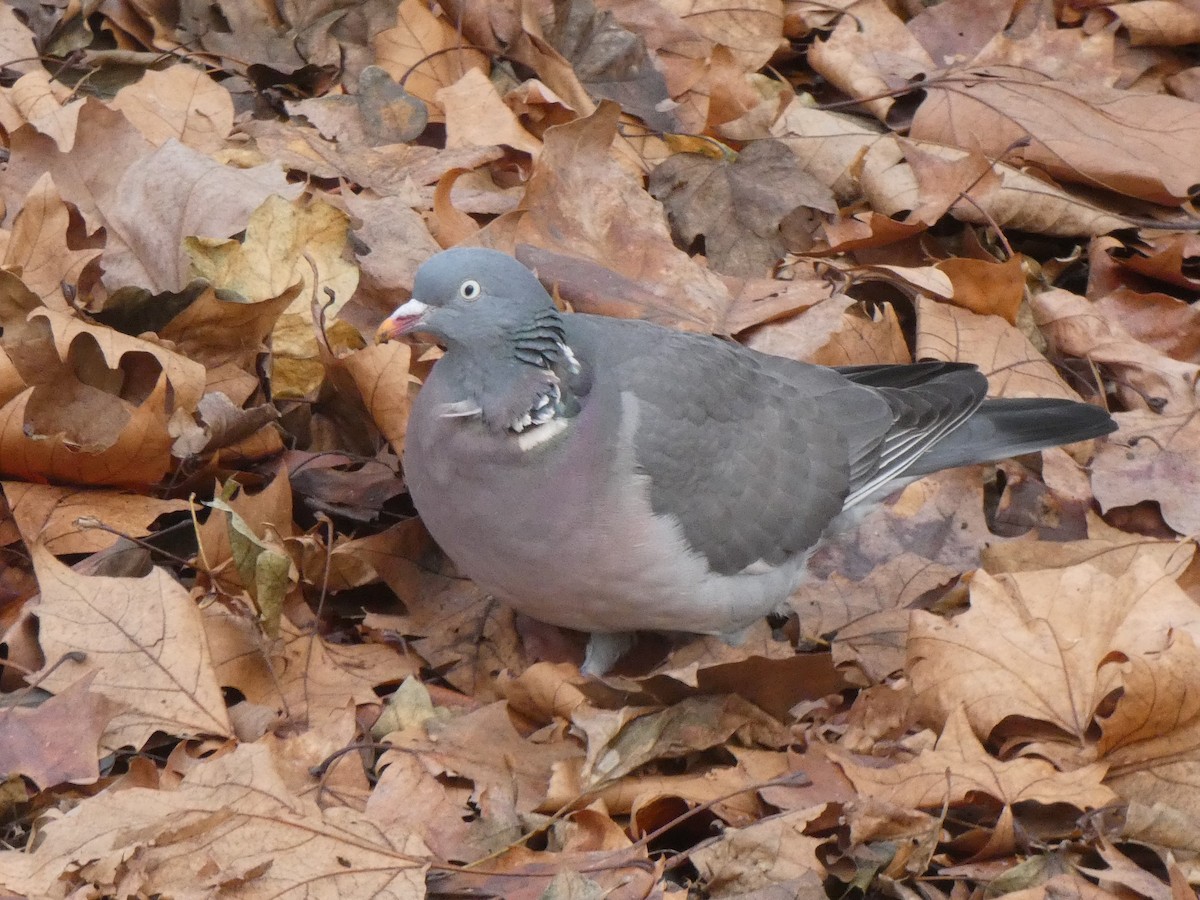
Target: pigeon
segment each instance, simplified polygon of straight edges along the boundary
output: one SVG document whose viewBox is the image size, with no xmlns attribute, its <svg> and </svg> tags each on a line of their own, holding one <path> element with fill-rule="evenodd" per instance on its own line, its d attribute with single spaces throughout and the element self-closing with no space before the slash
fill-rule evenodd
<svg viewBox="0 0 1200 900">
<path fill-rule="evenodd" d="M 1098 406 L 1061 399 L 986 399 L 987 379 L 971 364 L 935 361 L 830 368 L 770 355 L 713 336 L 682 332 L 645 321 L 560 312 L 533 272 L 507 254 L 483 248 L 455 248 L 432 255 L 417 271 L 412 296 L 378 327 L 378 342 L 417 334 L 445 348 L 411 405 L 402 468 L 414 505 L 431 535 L 461 571 L 486 591 L 534 619 L 590 634 L 582 670 L 601 675 L 615 664 L 642 630 L 735 636 L 763 617 L 782 608 L 804 579 L 807 560 L 824 538 L 853 525 L 859 512 L 917 478 L 947 468 L 992 461 L 1108 434 L 1117 426 Z"/>
</svg>

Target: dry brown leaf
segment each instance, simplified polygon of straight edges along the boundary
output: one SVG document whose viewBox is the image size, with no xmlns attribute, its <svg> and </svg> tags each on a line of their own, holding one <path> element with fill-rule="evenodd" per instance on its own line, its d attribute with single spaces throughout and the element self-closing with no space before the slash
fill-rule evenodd
<svg viewBox="0 0 1200 900">
<path fill-rule="evenodd" d="M 1100 446 L 1092 465 L 1092 483 L 1096 498 L 1103 510 L 1136 505 L 1149 499 L 1157 502 L 1167 524 L 1181 535 L 1192 535 L 1200 532 L 1200 423 L 1194 410 L 1173 415 L 1161 415 L 1143 410 L 1114 414 L 1120 429 Z"/>
<path fill-rule="evenodd" d="M 33 314 L 25 325 L 6 329 L 3 346 L 29 386 L 0 407 L 0 469 L 10 476 L 85 484 L 142 487 L 157 483 L 170 468 L 168 420 L 178 410 L 194 410 L 203 389 L 203 369 L 198 364 L 155 344 L 46 309 Z"/>
<path fill-rule="evenodd" d="M 821 365 L 836 366 L 873 364 L 906 364 L 912 362 L 912 357 L 894 306 L 886 304 L 868 309 L 855 308 L 843 314 L 841 328 L 831 334 L 825 344 L 806 356 L 807 361 Z"/>
<path fill-rule="evenodd" d="M 1200 39 L 1200 11 L 1180 4 L 1142 1 L 1125 4 L 1114 4 L 1106 8 L 1107 12 L 1116 18 L 1127 32 L 1132 46 L 1177 46 L 1194 43 Z"/>
<path fill-rule="evenodd" d="M 410 391 L 413 381 L 410 371 L 411 349 L 406 345 L 393 342 L 361 349 L 337 361 L 352 380 L 365 408 L 398 455 L 403 449 L 410 403 Z"/>
<path fill-rule="evenodd" d="M 980 151 L 989 156 L 1023 160 L 1058 178 L 1161 204 L 1176 204 L 1188 197 L 1193 186 L 1200 181 L 1200 163 L 1192 150 L 1200 135 L 1200 105 L 1170 96 L 1114 89 L 1091 83 L 1060 81 L 1026 70 L 998 68 L 955 73 L 922 85 L 928 96 L 918 109 L 909 132 L 913 139 Z"/>
<path fill-rule="evenodd" d="M 985 547 L 981 555 L 983 568 L 991 574 L 1067 567 L 1087 563 L 1108 574 L 1116 577 L 1128 570 L 1139 557 L 1147 556 L 1172 577 L 1178 577 L 1195 556 L 1195 545 L 1165 540 L 1158 540 L 1112 528 L 1096 515 L 1088 512 L 1088 537 L 1082 540 L 1070 541 L 1012 541 Z"/>
<path fill-rule="evenodd" d="M 105 283 L 114 288 L 130 285 L 160 291 L 179 291 L 190 279 L 188 254 L 184 250 L 185 237 L 223 240 L 246 228 L 252 213 L 270 197 L 295 198 L 301 186 L 288 184 L 280 167 L 272 163 L 244 170 L 226 166 L 171 139 L 127 170 L 110 197 L 98 198 L 111 237 L 104 255 Z"/>
<path fill-rule="evenodd" d="M 991 3 L 979 6 L 961 2 L 951 2 L 934 7 L 926 7 L 907 22 L 907 28 L 921 44 L 933 59 L 947 61 L 969 58 L 981 50 L 1009 24 L 1013 3 Z"/>
<path fill-rule="evenodd" d="M 63 783 L 94 784 L 99 778 L 100 738 L 121 706 L 102 694 L 89 691 L 95 677 L 93 673 L 83 677 L 56 695 L 48 698 L 35 708 L 7 707 L 0 710 L 0 771 L 28 778 L 43 790 Z M 69 734 L 70 740 L 61 739 Z"/>
<path fill-rule="evenodd" d="M 919 323 L 915 356 L 922 358 L 975 363 L 989 379 L 989 395 L 994 396 L 1021 397 L 1038 396 L 1078 400 L 1079 396 L 1065 384 L 1054 368 L 1018 329 L 995 315 L 978 315 L 951 305 L 923 298 L 918 301 Z"/>
<path fill-rule="evenodd" d="M 383 770 L 370 796 L 365 811 L 366 816 L 386 830 L 405 829 L 420 836 L 430 849 L 441 858 L 471 862 L 507 848 L 519 839 L 521 832 L 520 820 L 510 806 L 493 801 L 493 792 L 484 790 L 476 800 L 472 800 L 471 791 L 448 785 L 428 771 L 421 757 L 414 754 L 394 754 Z"/>
<path fill-rule="evenodd" d="M 9 481 L 2 483 L 4 495 L 26 545 L 40 544 L 52 554 L 92 553 L 112 546 L 123 535 L 136 538 L 150 534 L 150 527 L 158 517 L 190 508 L 186 501 L 157 499 L 153 497 L 123 492 L 78 489 Z M 105 526 L 118 534 L 101 529 L 98 525 Z"/>
<path fill-rule="evenodd" d="M 852 580 L 862 580 L 878 567 L 907 553 L 964 572 L 977 567 L 981 548 L 991 542 L 1001 540 L 988 529 L 984 511 L 984 498 L 979 469 L 973 467 L 945 471 L 920 479 L 877 508 L 867 512 L 857 528 L 829 536 L 810 562 L 810 573 L 817 577 L 827 577 L 835 571 Z M 792 602 L 803 601 L 802 589 L 793 596 Z"/>
<path fill-rule="evenodd" d="M 1017 314 L 1023 299 L 1025 287 L 1025 275 L 1021 257 L 1013 256 L 1005 262 L 963 258 L 946 259 L 937 264 L 937 268 L 949 277 L 953 286 L 952 303 L 978 315 L 993 315 L 1001 317 L 1011 325 L 1017 325 Z"/>
<path fill-rule="evenodd" d="M 35 546 L 32 550 L 42 596 L 36 609 L 41 625 L 40 640 L 49 665 L 40 683 L 49 690 L 61 691 L 85 675 L 95 673 L 92 689 L 120 705 L 123 710 L 110 721 L 101 742 L 105 748 L 141 747 L 156 730 L 173 734 L 229 736 L 231 728 L 196 606 L 184 588 L 159 567 L 143 578 L 84 577 L 67 568 L 45 549 Z M 83 658 L 56 665 L 61 656 L 77 652 Z"/>
<path fill-rule="evenodd" d="M 1036 7 L 1018 7 L 1010 26 L 999 30 L 973 61 L 975 65 L 1001 65 L 1030 70 L 1053 78 L 1085 84 L 1100 84 L 1110 86 L 1123 79 L 1130 80 L 1134 77 L 1128 64 L 1123 67 L 1115 57 L 1117 53 L 1112 29 L 1101 29 L 1061 27 L 1059 22 Z M 1070 17 L 1064 17 L 1064 23 L 1071 21 Z M 1132 65 L 1136 67 L 1139 61 L 1133 60 Z"/>
<path fill-rule="evenodd" d="M 883 562 L 864 579 L 853 582 L 836 572 L 823 581 L 812 580 L 796 592 L 790 602 L 797 612 L 802 636 L 811 641 L 827 640 L 829 635 L 836 635 L 832 643 L 834 659 L 839 666 L 853 665 L 861 671 L 869 683 L 878 683 L 903 668 L 908 627 L 908 609 L 926 593 L 951 585 L 960 573 L 956 570 L 909 553 L 903 554 Z"/>
<path fill-rule="evenodd" d="M 598 9 L 592 1 L 564 2 L 560 0 L 554 6 L 554 21 L 546 27 L 544 36 L 548 43 L 559 51 L 592 97 L 610 100 L 619 104 L 625 112 L 636 116 L 656 131 L 675 132 L 681 129 L 675 112 L 677 108 L 669 96 L 666 80 L 647 51 L 646 41 L 642 35 L 631 30 L 609 9 Z M 663 8 L 661 20 L 666 20 L 671 14 Z M 657 37 L 658 29 L 645 29 Z"/>
<path fill-rule="evenodd" d="M 377 63 L 398 81 L 402 80 L 407 90 L 431 106 L 433 111 L 440 111 L 436 92 L 457 82 L 470 69 L 488 70 L 488 58 L 473 47 L 463 45 L 453 25 L 444 18 L 436 16 L 418 0 L 402 0 L 398 8 L 396 26 L 375 35 L 373 41 Z"/>
<path fill-rule="evenodd" d="M 1114 767 L 1116 777 L 1138 772 L 1164 775 L 1163 767 L 1183 766 L 1194 771 L 1200 766 L 1200 696 L 1192 679 L 1200 658 L 1192 633 L 1181 631 L 1170 636 L 1170 641 L 1161 652 L 1116 662 L 1125 669 L 1125 691 L 1113 712 L 1100 720 L 1102 734 L 1097 748 Z M 1142 794 L 1142 800 L 1169 799 Z"/>
<path fill-rule="evenodd" d="M 106 224 L 107 211 L 118 192 L 118 184 L 129 168 L 152 152 L 153 148 L 123 115 L 94 98 L 84 100 L 79 113 L 78 131 L 81 138 L 70 151 L 61 151 L 52 138 L 38 133 L 31 127 L 20 128 L 11 135 L 11 155 L 6 177 L 0 181 L 0 193 L 9 211 L 16 211 L 39 179 L 47 172 L 51 174 L 63 200 L 79 207 L 90 232 Z"/>
<path fill-rule="evenodd" d="M 285 618 L 281 624 L 281 644 L 267 649 L 253 621 L 210 606 L 203 617 L 203 628 L 208 637 L 216 680 L 223 686 L 234 687 L 253 703 L 274 708 L 311 728 L 320 729 L 325 721 L 338 721 L 342 713 L 357 705 L 377 702 L 376 687 L 414 674 L 414 665 L 391 648 L 380 644 L 333 645 L 307 632 Z M 319 756 L 309 761 L 310 765 L 321 761 Z M 268 668 L 267 653 L 273 660 Z"/>
<path fill-rule="evenodd" d="M 602 786 L 592 795 L 613 815 L 629 815 L 635 832 L 647 833 L 670 823 L 678 813 L 681 804 L 705 804 L 726 823 L 739 826 L 749 824 L 763 815 L 763 800 L 775 806 L 779 793 L 767 796 L 769 792 L 792 789 L 780 785 L 803 780 L 796 772 L 797 762 L 796 754 L 732 746 L 728 750 L 736 760 L 736 765 L 712 765 L 678 774 L 660 773 L 652 767 L 642 774 L 632 774 Z"/>
<path fill-rule="evenodd" d="M 1171 628 L 1200 633 L 1200 609 L 1150 558 L 1137 558 L 1129 571 L 1115 578 L 1085 563 L 1065 569 L 1015 573 L 994 578 L 980 571 L 971 580 L 971 609 L 949 622 L 927 613 L 914 611 L 909 642 L 909 672 L 924 720 L 942 724 L 962 705 L 976 733 L 984 738 L 1003 720 L 1011 715 L 1048 723 L 1061 731 L 1065 740 L 1082 748 L 1102 702 L 1125 682 L 1117 665 L 1104 665 L 1118 654 L 1129 657 L 1161 652 L 1168 645 Z"/>
<path fill-rule="evenodd" d="M 9 269 L 19 268 L 21 281 L 47 305 L 65 311 L 67 307 L 62 285 L 77 285 L 84 267 L 101 254 L 99 250 L 72 248 L 70 233 L 70 210 L 59 195 L 51 174 L 45 173 L 40 177 L 24 200 L 12 224 L 12 233 L 3 254 L 3 266 Z"/>
<path fill-rule="evenodd" d="M 869 148 L 883 136 L 882 126 L 861 117 L 815 108 L 797 99 L 791 101 L 771 127 L 771 134 L 789 147 L 804 170 L 834 191 L 839 201 L 845 202 L 859 197 L 859 189 L 852 171 Z"/>
<path fill-rule="evenodd" d="M 853 15 L 840 16 L 828 39 L 813 44 L 808 59 L 813 68 L 850 97 L 864 98 L 866 108 L 883 122 L 895 101 L 891 90 L 905 81 L 935 70 L 936 66 L 918 40 L 882 1 L 854 3 Z"/>
<path fill-rule="evenodd" d="M 817 850 L 824 840 L 805 834 L 805 828 L 824 811 L 820 806 L 811 809 L 791 811 L 768 817 L 744 828 L 724 830 L 719 840 L 692 854 L 692 859 L 711 890 L 718 892 L 717 896 L 748 896 L 784 883 L 792 882 L 814 886 L 824 869 L 817 855 Z M 787 886 L 790 896 L 798 897 L 802 894 L 795 885 Z"/>
<path fill-rule="evenodd" d="M 39 67 L 38 52 L 34 42 L 34 35 L 26 24 L 21 19 L 13 7 L 4 6 L 0 8 L 0 57 L 12 61 L 8 65 L 16 71 L 23 72 L 36 71 Z"/>
<path fill-rule="evenodd" d="M 211 371 L 227 364 L 253 372 L 256 357 L 265 351 L 265 342 L 283 311 L 303 292 L 303 284 L 297 283 L 283 290 L 279 295 L 260 300 L 242 300 L 229 297 L 222 299 L 213 286 L 205 287 L 197 298 L 158 331 L 161 337 L 174 343 L 180 353 L 207 366 Z"/>
<path fill-rule="evenodd" d="M 551 898 L 602 897 L 614 900 L 640 900 L 654 896 L 661 877 L 661 864 L 646 861 L 644 848 L 635 847 L 623 852 L 536 852 L 518 845 L 490 861 L 486 867 L 457 869 L 445 872 L 438 880 L 438 889 L 450 895 L 469 896 L 503 896 L 508 900 L 547 900 Z"/>
<path fill-rule="evenodd" d="M 258 538 L 265 538 L 268 528 L 283 539 L 294 535 L 292 516 L 292 496 L 286 470 L 279 472 L 260 492 L 252 494 L 245 490 L 234 491 L 235 485 L 228 485 L 218 492 L 237 515 L 250 524 Z M 197 530 L 198 560 L 202 565 L 202 571 L 218 578 L 223 585 L 240 585 L 230 540 L 231 514 L 214 508 Z"/>
<path fill-rule="evenodd" d="M 248 744 L 194 767 L 175 791 L 136 787 L 103 793 L 81 802 L 72 813 L 45 825 L 36 851 L 26 856 L 7 853 L 0 864 L 0 880 L 10 889 L 41 897 L 64 896 L 74 886 L 118 896 L 143 894 L 194 895 L 198 888 L 250 898 L 276 897 L 298 891 L 314 898 L 369 896 L 391 900 L 416 900 L 424 896 L 424 875 L 429 850 L 412 833 L 384 833 L 360 814 L 343 806 L 321 809 L 314 798 L 297 798 L 279 778 L 267 748 Z"/>
<path fill-rule="evenodd" d="M 389 734 L 385 740 L 394 748 L 380 760 L 386 766 L 392 754 L 418 754 L 431 774 L 451 774 L 473 781 L 475 793 L 491 792 L 495 801 L 502 798 L 520 813 L 542 810 L 552 812 L 573 798 L 571 790 L 564 792 L 558 783 L 578 768 L 584 752 L 574 741 L 561 740 L 545 742 L 531 740 L 517 731 L 504 702 L 497 702 L 458 716 L 428 719 L 424 724 Z"/>
<path fill-rule="evenodd" d="M 769 140 L 755 141 L 732 160 L 716 160 L 701 154 L 676 154 L 659 164 L 650 175 L 649 192 L 663 202 L 679 245 L 689 246 L 703 235 L 706 255 L 712 267 L 725 274 L 748 277 L 770 275 L 789 244 L 780 222 L 800 208 L 831 213 L 837 208 L 830 190 L 806 175 L 786 144 Z"/>
<path fill-rule="evenodd" d="M 1025 801 L 1044 805 L 1067 803 L 1081 810 L 1100 808 L 1114 801 L 1117 795 L 1102 784 L 1108 766 L 1097 763 L 1062 773 L 1046 760 L 1029 758 L 1001 761 L 990 756 L 973 733 L 966 714 L 961 707 L 951 714 L 935 747 L 920 754 L 913 760 L 885 768 L 858 763 L 847 755 L 834 756 L 860 794 L 902 807 L 938 811 L 947 803 L 952 807 L 966 804 L 975 795 L 987 796 L 1008 807 Z"/>
<path fill-rule="evenodd" d="M 774 355 L 805 361 L 812 361 L 825 351 L 836 358 L 839 352 L 838 345 L 841 331 L 847 327 L 847 321 L 854 317 L 855 313 L 846 311 L 854 304 L 851 297 L 838 293 L 803 310 L 800 314 L 778 321 L 767 322 L 746 335 L 744 343 L 753 349 Z"/>
<path fill-rule="evenodd" d="M 1196 386 L 1200 378 L 1200 366 L 1175 360 L 1132 338 L 1125 330 L 1120 320 L 1104 314 L 1102 308 L 1073 293 L 1058 288 L 1033 294 L 1031 303 L 1038 327 L 1061 353 L 1087 359 L 1111 371 L 1118 395 L 1132 411 L 1142 410 L 1149 406 L 1177 416 L 1192 412 L 1196 406 Z"/>
<path fill-rule="evenodd" d="M 1140 293 L 1124 287 L 1120 287 L 1096 300 L 1093 305 L 1101 316 L 1111 321 L 1120 322 L 1130 336 L 1151 348 L 1179 361 L 1192 364 L 1200 364 L 1200 312 L 1188 303 L 1164 293 Z"/>
<path fill-rule="evenodd" d="M 320 384 L 325 374 L 314 329 L 313 303 L 319 304 L 328 331 L 343 340 L 358 340 L 357 333 L 338 331 L 333 321 L 358 284 L 358 272 L 341 254 L 348 238 L 349 222 L 346 214 L 322 201 L 288 201 L 273 195 L 251 214 L 243 242 L 189 239 L 183 243 L 191 257 L 191 273 L 260 305 L 288 293 L 295 297 L 274 323 L 272 333 L 273 393 L 281 398 L 310 395 Z M 268 307 L 258 316 L 270 316 L 272 308 Z M 298 283 L 303 285 L 296 294 L 290 290 Z"/>
<path fill-rule="evenodd" d="M 670 759 L 721 744 L 737 731 L 746 742 L 787 744 L 779 725 L 745 700 L 735 696 L 691 697 L 663 710 L 651 712 L 626 708 L 617 711 L 578 709 L 572 713 L 572 722 L 586 738 L 587 756 L 582 775 L 585 784 L 595 786 L 614 781 L 655 760 Z"/>
<path fill-rule="evenodd" d="M 437 91 L 436 97 L 445 114 L 447 134 L 446 143 L 447 148 L 502 145 L 537 156 L 541 149 L 541 142 L 523 128 L 512 110 L 504 103 L 495 87 L 481 69 L 471 68 L 455 83 Z"/>
<path fill-rule="evenodd" d="M 119 90 L 109 106 L 119 111 L 156 147 L 160 147 L 172 138 L 189 147 L 205 153 L 213 153 L 223 148 L 234 123 L 234 105 L 229 91 L 209 77 L 202 69 L 184 65 L 172 65 L 161 71 L 147 70 L 139 81 Z"/>
<path fill-rule="evenodd" d="M 409 142 L 419 137 L 428 124 L 428 109 L 421 100 L 411 95 L 379 66 L 371 65 L 363 69 L 359 76 L 358 91 L 352 96 L 334 94 L 285 103 L 288 112 L 311 121 L 325 137 L 348 147 L 359 146 L 376 147 Z"/>
<path fill-rule="evenodd" d="M 17 130 L 22 124 L 27 123 L 41 133 L 51 138 L 60 150 L 68 153 L 75 144 L 78 119 L 83 104 L 61 83 L 54 80 L 45 69 L 37 68 L 21 76 L 5 94 L 5 102 L 1 106 L 4 128 L 10 132 Z"/>
<path fill-rule="evenodd" d="M 273 404 L 262 404 L 248 408 L 237 406 L 222 392 L 211 392 L 205 394 L 198 403 L 194 420 L 184 422 L 178 415 L 171 423 L 171 433 L 175 440 L 172 446 L 172 454 L 178 458 L 183 459 L 233 448 L 245 458 L 255 458 L 255 452 L 262 456 L 269 456 L 283 449 L 273 426 L 281 415 Z"/>
<path fill-rule="evenodd" d="M 861 211 L 848 214 L 844 211 L 834 222 L 824 224 L 824 229 L 828 252 L 846 252 L 886 246 L 910 239 L 926 230 L 927 226 L 919 222 L 899 222 L 885 215 L 872 211 Z"/>
<path fill-rule="evenodd" d="M 1118 266 L 1122 273 L 1135 272 L 1186 289 L 1195 289 L 1200 283 L 1190 272 L 1191 260 L 1197 256 L 1200 249 L 1200 236 L 1193 234 L 1168 233 L 1148 236 L 1128 247 L 1114 239 L 1098 240 L 1092 244 L 1090 255 L 1094 268 L 1090 281 L 1094 291 L 1105 274 L 1114 277 L 1107 269 Z M 1107 260 L 1097 258 L 1103 252 Z"/>
</svg>

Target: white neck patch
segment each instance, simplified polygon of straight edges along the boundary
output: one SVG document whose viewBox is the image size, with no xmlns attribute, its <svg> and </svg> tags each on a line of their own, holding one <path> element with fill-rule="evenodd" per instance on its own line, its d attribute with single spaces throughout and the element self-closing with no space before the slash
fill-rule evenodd
<svg viewBox="0 0 1200 900">
<path fill-rule="evenodd" d="M 544 444 L 567 429 L 570 421 L 562 418 L 556 417 L 528 428 L 514 435 L 514 439 L 519 449 L 523 452 L 528 452 Z"/>
</svg>

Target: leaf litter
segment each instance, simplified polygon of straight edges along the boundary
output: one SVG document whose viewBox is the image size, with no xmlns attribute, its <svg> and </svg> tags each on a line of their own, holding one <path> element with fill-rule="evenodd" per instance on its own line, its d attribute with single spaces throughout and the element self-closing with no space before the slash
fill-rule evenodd
<svg viewBox="0 0 1200 900">
<path fill-rule="evenodd" d="M 1200 883 L 1200 580 L 1192 540 L 1200 525 L 1195 187 L 1200 75 L 1188 50 L 1200 26 L 1188 4 L 782 2 L 369 2 L 353 6 L 117 3 L 92 8 L 15 2 L 0 7 L 0 488 L 0 892 L 25 897 L 683 897 L 1192 897 Z M 1057 396 L 1105 404 L 1121 426 L 1105 441 L 929 477 L 907 487 L 820 551 L 789 615 L 751 627 L 741 643 L 646 635 L 616 674 L 581 676 L 582 637 L 517 616 L 459 576 L 422 529 L 405 494 L 401 461 L 409 404 L 435 355 L 368 339 L 432 252 L 465 241 L 522 258 L 569 307 L 729 336 L 765 351 L 835 366 L 948 359 L 979 364 L 996 396 Z"/>
</svg>

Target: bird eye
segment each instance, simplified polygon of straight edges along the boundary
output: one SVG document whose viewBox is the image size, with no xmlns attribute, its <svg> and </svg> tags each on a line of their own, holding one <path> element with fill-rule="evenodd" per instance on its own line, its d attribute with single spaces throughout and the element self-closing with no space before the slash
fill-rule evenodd
<svg viewBox="0 0 1200 900">
<path fill-rule="evenodd" d="M 469 301 L 473 301 L 479 297 L 481 292 L 481 288 L 478 282 L 474 280 L 467 280 L 460 285 L 459 292 L 459 296 L 463 299 Z"/>
</svg>

